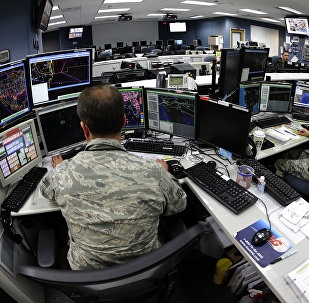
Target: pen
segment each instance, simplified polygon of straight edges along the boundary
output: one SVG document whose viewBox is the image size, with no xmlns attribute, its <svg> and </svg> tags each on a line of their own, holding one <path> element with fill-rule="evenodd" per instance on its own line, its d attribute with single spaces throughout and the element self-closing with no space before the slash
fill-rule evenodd
<svg viewBox="0 0 309 303">
<path fill-rule="evenodd" d="M 285 255 L 284 255 L 276 259 L 271 262 L 270 263 L 270 264 L 274 264 L 293 255 L 298 251 L 294 251 L 289 254 Z"/>
<path fill-rule="evenodd" d="M 291 135 L 295 136 L 297 135 L 292 132 L 285 130 L 284 129 L 285 132 Z"/>
</svg>

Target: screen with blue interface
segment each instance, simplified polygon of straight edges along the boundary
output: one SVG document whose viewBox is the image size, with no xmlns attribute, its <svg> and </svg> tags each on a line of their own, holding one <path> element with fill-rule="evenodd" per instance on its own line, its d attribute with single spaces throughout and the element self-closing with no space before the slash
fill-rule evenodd
<svg viewBox="0 0 309 303">
<path fill-rule="evenodd" d="M 25 66 L 25 60 L 16 62 L 15 62 L 0 66 L 0 127 L 4 125 L 17 119 L 23 115 L 30 112 L 30 103 L 27 85 L 26 71 Z"/>
<path fill-rule="evenodd" d="M 156 131 L 186 138 L 195 139 L 196 133 L 196 104 L 197 94 L 193 92 L 187 92 L 174 90 L 154 89 L 148 88 L 150 89 L 146 89 L 148 116 L 148 126 L 150 130 Z"/>
<path fill-rule="evenodd" d="M 242 106 L 250 110 L 252 109 L 252 110 L 251 114 L 254 115 L 258 114 L 260 111 L 260 83 L 257 83 L 253 82 L 251 83 L 241 83 L 239 86 L 239 99 L 238 105 Z"/>
<path fill-rule="evenodd" d="M 42 161 L 42 156 L 36 132 L 35 124 L 33 119 L 26 121 L 18 124 L 0 134 L 0 182 L 3 187 L 15 181 L 20 177 L 27 173 L 30 169 Z"/>
<path fill-rule="evenodd" d="M 92 49 L 81 49 L 79 50 L 61 51 L 57 52 L 33 55 L 28 57 L 29 65 L 30 83 L 32 95 L 33 106 L 36 107 L 47 105 L 49 105 L 53 102 L 78 97 L 79 93 L 86 87 L 91 85 L 92 71 Z"/>
<path fill-rule="evenodd" d="M 309 83 L 303 82 L 297 82 L 296 84 L 294 98 L 293 102 L 293 106 L 296 106 L 309 109 Z"/>
<path fill-rule="evenodd" d="M 126 119 L 126 124 L 123 130 L 134 129 L 145 129 L 145 108 L 144 99 L 143 88 L 139 87 L 135 87 L 133 88 L 119 88 L 124 100 L 124 104 Z"/>
</svg>

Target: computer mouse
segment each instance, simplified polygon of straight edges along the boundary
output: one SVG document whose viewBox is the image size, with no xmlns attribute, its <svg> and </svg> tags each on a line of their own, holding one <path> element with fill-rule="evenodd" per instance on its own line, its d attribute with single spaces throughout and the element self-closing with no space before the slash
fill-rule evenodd
<svg viewBox="0 0 309 303">
<path fill-rule="evenodd" d="M 166 162 L 168 166 L 168 170 L 172 175 L 178 179 L 182 178 L 186 176 L 184 172 L 184 169 L 180 162 L 177 160 L 168 160 L 170 161 L 166 161 Z"/>
<path fill-rule="evenodd" d="M 208 166 L 214 169 L 216 168 L 216 162 L 214 161 L 208 161 L 207 164 Z"/>
<path fill-rule="evenodd" d="M 251 242 L 254 246 L 260 246 L 267 242 L 268 239 L 272 236 L 272 232 L 268 229 L 267 228 L 263 228 L 259 230 L 258 230 L 254 235 Z"/>
</svg>

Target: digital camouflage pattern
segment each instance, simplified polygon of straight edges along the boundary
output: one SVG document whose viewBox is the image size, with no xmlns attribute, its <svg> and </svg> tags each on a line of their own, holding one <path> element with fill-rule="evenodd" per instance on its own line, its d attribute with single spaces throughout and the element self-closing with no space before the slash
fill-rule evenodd
<svg viewBox="0 0 309 303">
<path fill-rule="evenodd" d="M 286 152 L 280 159 L 279 159 L 275 161 L 276 174 L 281 177 L 284 177 L 284 175 L 289 174 L 294 175 L 301 178 L 306 180 L 309 181 L 309 153 L 303 150 L 297 149 Z"/>
<path fill-rule="evenodd" d="M 160 246 L 157 234 L 160 215 L 171 215 L 186 209 L 186 195 L 175 179 L 160 165 L 153 160 L 145 159 L 127 152 L 116 139 L 92 139 L 88 144 L 85 151 L 81 152 L 74 157 L 59 164 L 42 180 L 40 188 L 43 195 L 50 199 L 56 200 L 59 205 L 68 225 L 70 244 L 68 255 L 68 260 L 72 269 L 95 269 L 126 262 L 131 259 L 144 254 Z"/>
</svg>

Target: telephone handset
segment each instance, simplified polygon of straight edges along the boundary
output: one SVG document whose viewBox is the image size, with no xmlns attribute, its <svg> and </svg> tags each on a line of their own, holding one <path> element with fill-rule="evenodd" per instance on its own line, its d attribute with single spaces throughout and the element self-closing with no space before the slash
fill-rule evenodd
<svg viewBox="0 0 309 303">
<path fill-rule="evenodd" d="M 166 72 L 160 72 L 157 74 L 156 81 L 156 87 L 159 88 L 165 88 L 166 86 Z"/>
</svg>

